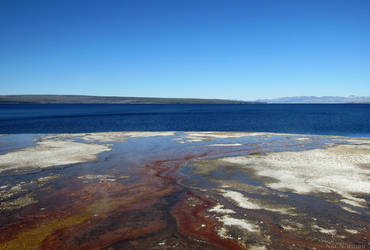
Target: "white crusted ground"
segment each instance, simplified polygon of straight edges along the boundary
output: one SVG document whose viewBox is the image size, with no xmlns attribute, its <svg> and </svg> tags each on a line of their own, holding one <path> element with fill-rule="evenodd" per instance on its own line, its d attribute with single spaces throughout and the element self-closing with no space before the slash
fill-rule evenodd
<svg viewBox="0 0 370 250">
<path fill-rule="evenodd" d="M 234 218 L 228 215 L 221 216 L 223 217 L 218 218 L 224 225 L 229 226 L 237 226 L 247 230 L 250 232 L 259 232 L 260 230 L 258 226 L 258 225 L 248 222 L 247 220 Z"/>
<path fill-rule="evenodd" d="M 322 233 L 329 234 L 335 234 L 336 232 L 336 230 L 334 229 L 328 229 L 321 227 L 317 225 L 313 225 L 312 228 L 317 230 Z"/>
<path fill-rule="evenodd" d="M 228 157 L 221 160 L 231 163 L 239 164 L 247 168 L 251 168 L 255 171 L 257 176 L 270 177 L 276 179 L 276 182 L 266 184 L 268 187 L 279 190 L 291 190 L 294 192 L 302 194 L 313 193 L 328 193 L 335 192 L 343 197 L 341 201 L 354 206 L 366 207 L 366 203 L 364 199 L 357 198 L 354 194 L 370 194 L 370 180 L 369 182 L 370 169 L 362 166 L 369 166 L 370 162 L 370 148 L 366 145 L 342 145 L 327 149 L 319 149 L 296 152 L 288 152 L 272 153 L 267 155 L 253 156 Z"/>
<path fill-rule="evenodd" d="M 242 193 L 235 191 L 228 190 L 224 190 L 220 189 L 219 191 L 223 194 L 223 196 L 235 202 L 239 207 L 247 209 L 263 209 L 268 211 L 280 213 L 285 214 L 294 215 L 294 213 L 292 209 L 282 208 L 275 208 L 261 204 L 257 200 L 253 200 L 249 198 L 244 196 Z"/>
<path fill-rule="evenodd" d="M 124 141 L 129 138 L 143 137 L 166 136 L 171 136 L 175 134 L 175 132 L 170 131 L 168 132 L 99 132 L 93 133 L 61 134 L 54 134 L 43 137 L 43 139 L 48 140 L 53 139 L 80 138 L 87 141 L 89 141 L 110 142 L 111 141 L 120 142 Z"/>
<path fill-rule="evenodd" d="M 21 169 L 24 170 L 41 169 L 50 167 L 84 162 L 96 160 L 99 153 L 111 150 L 108 146 L 104 145 L 82 143 L 65 140 L 66 141 L 56 140 L 44 140 L 37 143 L 37 146 L 30 147 L 20 150 L 8 153 L 0 156 L 0 173 L 9 170 L 17 170 Z"/>
<path fill-rule="evenodd" d="M 211 140 L 215 139 L 219 139 L 236 138 L 250 136 L 266 136 L 270 134 L 268 133 L 263 133 L 255 132 L 257 133 L 241 132 L 186 132 L 184 137 L 183 142 L 198 142 Z"/>
<path fill-rule="evenodd" d="M 129 137 L 146 137 L 163 136 L 170 136 L 175 135 L 175 132 L 170 131 L 168 132 L 125 132 L 121 133 Z"/>
<path fill-rule="evenodd" d="M 208 211 L 217 213 L 222 214 L 232 214 L 236 212 L 230 209 L 225 209 L 223 205 L 219 204 L 208 210 Z"/>
<path fill-rule="evenodd" d="M 114 176 L 108 175 L 101 175 L 85 174 L 87 175 L 79 176 L 78 175 L 78 179 L 86 180 L 90 180 L 105 181 L 112 182 L 116 181 L 116 177 L 115 179 Z"/>
</svg>

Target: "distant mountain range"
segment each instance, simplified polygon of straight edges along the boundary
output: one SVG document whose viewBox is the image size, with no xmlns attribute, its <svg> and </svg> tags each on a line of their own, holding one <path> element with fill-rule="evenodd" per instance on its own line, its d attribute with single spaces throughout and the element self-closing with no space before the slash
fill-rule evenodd
<svg viewBox="0 0 370 250">
<path fill-rule="evenodd" d="M 331 104 L 338 103 L 370 103 L 370 97 L 360 96 L 350 96 L 346 97 L 332 96 L 324 96 L 320 97 L 314 96 L 295 96 L 293 97 L 288 97 L 269 99 L 262 99 L 256 100 L 256 102 L 273 103 L 333 103 Z"/>
<path fill-rule="evenodd" d="M 123 97 L 101 96 L 72 95 L 0 95 L 0 103 L 5 104 L 23 104 L 29 103 L 40 104 L 248 104 L 253 102 L 219 99 L 205 99 L 183 98 L 162 98 L 140 97 Z"/>
<path fill-rule="evenodd" d="M 317 96 L 302 96 L 288 97 L 269 99 L 261 99 L 254 101 L 226 100 L 228 99 L 206 99 L 184 98 L 163 98 L 141 97 L 124 97 L 102 96 L 72 95 L 0 95 L 0 104 L 24 104 L 28 103 L 41 104 L 247 104 L 270 103 L 285 103 L 289 104 L 300 103 L 333 103 L 331 104 L 340 103 L 370 103 L 370 97 L 351 96 L 347 97 L 331 96 L 315 97 Z"/>
</svg>

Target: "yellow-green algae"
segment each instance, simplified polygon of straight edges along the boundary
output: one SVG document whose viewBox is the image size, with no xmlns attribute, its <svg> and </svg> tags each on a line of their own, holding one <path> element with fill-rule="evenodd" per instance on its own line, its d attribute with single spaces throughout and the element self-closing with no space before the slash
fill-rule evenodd
<svg viewBox="0 0 370 250">
<path fill-rule="evenodd" d="M 171 188 L 167 187 L 155 191 L 149 192 L 139 187 L 139 190 L 135 190 L 137 194 L 141 193 L 141 195 L 135 195 L 134 197 L 126 196 L 113 199 L 104 200 L 104 202 L 100 200 L 83 209 L 80 213 L 64 218 L 54 218 L 47 222 L 41 222 L 35 225 L 31 228 L 25 231 L 19 233 L 16 237 L 9 241 L 0 243 L 0 249 L 7 249 L 28 250 L 39 249 L 40 245 L 46 238 L 57 230 L 73 226 L 82 223 L 98 214 L 106 213 L 124 205 L 131 204 L 135 204 L 140 201 L 161 196 L 169 192 Z"/>
</svg>

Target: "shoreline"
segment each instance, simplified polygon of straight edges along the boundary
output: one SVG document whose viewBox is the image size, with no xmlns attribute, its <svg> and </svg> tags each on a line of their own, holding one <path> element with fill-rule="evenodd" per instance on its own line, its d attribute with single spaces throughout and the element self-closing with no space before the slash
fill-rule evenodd
<svg viewBox="0 0 370 250">
<path fill-rule="evenodd" d="M 370 138 L 273 133 L 246 132 L 134 132 L 73 133 L 69 134 L 31 134 L 26 144 L 22 148 L 22 135 L 5 135 L 0 138 L 0 143 L 9 136 L 15 144 L 14 149 L 0 154 L 0 223 L 0 248 L 20 249 L 35 248 L 78 248 L 85 247 L 142 248 L 175 247 L 181 245 L 187 248 L 195 247 L 210 248 L 215 247 L 234 249 L 283 249 L 294 244 L 299 247 L 336 247 L 340 244 L 367 248 L 370 241 L 370 216 L 368 212 L 370 189 L 367 178 L 370 173 Z"/>
</svg>

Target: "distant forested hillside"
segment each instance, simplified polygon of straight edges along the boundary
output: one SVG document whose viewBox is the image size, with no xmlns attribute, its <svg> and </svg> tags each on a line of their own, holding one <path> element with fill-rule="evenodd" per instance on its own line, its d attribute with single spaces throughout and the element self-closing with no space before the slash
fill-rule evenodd
<svg viewBox="0 0 370 250">
<path fill-rule="evenodd" d="M 139 97 L 123 97 L 101 96 L 70 95 L 2 95 L 0 98 L 0 103 L 17 104 L 25 103 L 50 104 L 243 104 L 252 103 L 252 102 L 218 99 L 204 99 L 182 98 L 161 98 Z"/>
</svg>

